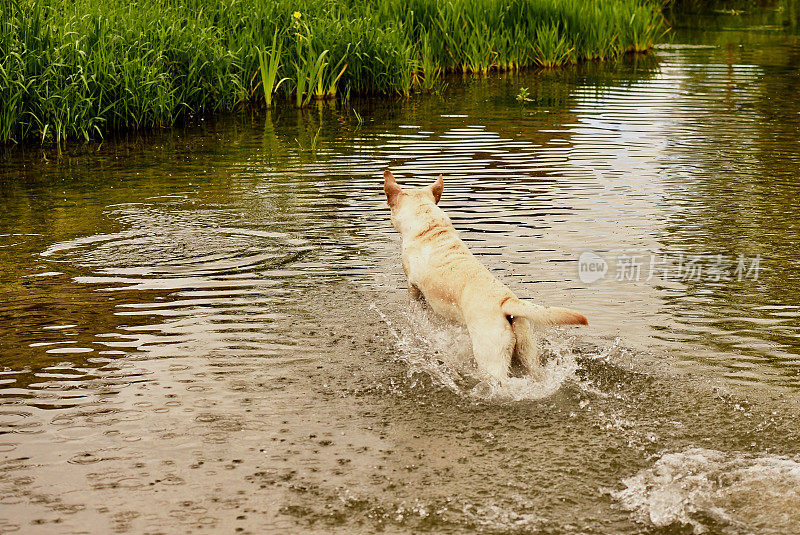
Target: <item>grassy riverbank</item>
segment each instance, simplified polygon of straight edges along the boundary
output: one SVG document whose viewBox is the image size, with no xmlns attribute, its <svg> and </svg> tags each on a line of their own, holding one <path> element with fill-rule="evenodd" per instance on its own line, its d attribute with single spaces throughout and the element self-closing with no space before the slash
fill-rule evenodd
<svg viewBox="0 0 800 535">
<path fill-rule="evenodd" d="M 647 0 L 189 0 L 137 0 L 0 0 L 0 143 L 98 138 L 109 131 L 169 126 L 201 114 L 229 111 L 248 105 L 304 106 L 314 99 L 361 94 L 402 94 L 431 90 L 444 72 L 482 73 L 536 66 L 554 66 L 586 60 L 611 58 L 625 52 L 646 50 L 663 31 L 663 18 L 654 3 Z"/>
</svg>

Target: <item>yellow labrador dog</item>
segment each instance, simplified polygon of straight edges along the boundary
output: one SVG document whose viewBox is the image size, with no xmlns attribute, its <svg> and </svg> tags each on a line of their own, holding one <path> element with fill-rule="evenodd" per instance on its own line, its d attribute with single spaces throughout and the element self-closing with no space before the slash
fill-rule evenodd
<svg viewBox="0 0 800 535">
<path fill-rule="evenodd" d="M 384 189 L 391 212 L 391 222 L 402 238 L 402 264 L 407 278 L 410 298 L 425 301 L 434 312 L 450 320 L 466 325 L 471 338 L 474 357 L 479 369 L 502 381 L 507 378 L 513 369 L 539 377 L 542 365 L 533 327 L 568 324 L 588 325 L 587 319 L 581 314 L 566 308 L 545 307 L 520 300 L 476 259 L 461 240 L 447 215 L 437 206 L 443 191 L 443 178 L 441 174 L 433 185 L 422 188 L 400 188 L 391 172 L 387 170 L 384 174 Z"/>
</svg>

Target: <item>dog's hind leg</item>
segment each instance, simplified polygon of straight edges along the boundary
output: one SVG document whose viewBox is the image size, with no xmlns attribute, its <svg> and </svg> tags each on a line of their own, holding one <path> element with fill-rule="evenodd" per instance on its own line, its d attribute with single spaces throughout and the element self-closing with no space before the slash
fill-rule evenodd
<svg viewBox="0 0 800 535">
<path fill-rule="evenodd" d="M 515 337 L 515 344 L 513 352 L 513 362 L 520 365 L 524 369 L 525 373 L 532 375 L 537 380 L 541 379 L 541 358 L 534 330 L 529 319 L 522 317 L 514 317 L 510 324 Z"/>
<path fill-rule="evenodd" d="M 473 354 L 479 369 L 500 380 L 508 379 L 513 350 L 515 345 L 515 337 L 510 325 L 503 315 L 498 313 L 490 316 L 468 319 L 468 326 L 473 348 Z"/>
</svg>

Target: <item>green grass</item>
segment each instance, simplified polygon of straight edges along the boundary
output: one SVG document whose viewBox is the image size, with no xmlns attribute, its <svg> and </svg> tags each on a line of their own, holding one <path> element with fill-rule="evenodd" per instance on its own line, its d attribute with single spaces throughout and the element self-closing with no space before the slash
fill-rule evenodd
<svg viewBox="0 0 800 535">
<path fill-rule="evenodd" d="M 432 91 L 445 72 L 485 74 L 489 71 L 560 65 L 587 60 L 612 58 L 626 52 L 647 50 L 664 30 L 663 18 L 653 0 L 184 0 L 0 0 L 0 142 L 87 140 L 118 130 L 166 127 L 206 114 L 231 111 L 246 106 L 307 106 L 312 99 L 334 98 L 338 94 L 409 94 L 419 91 Z"/>
</svg>

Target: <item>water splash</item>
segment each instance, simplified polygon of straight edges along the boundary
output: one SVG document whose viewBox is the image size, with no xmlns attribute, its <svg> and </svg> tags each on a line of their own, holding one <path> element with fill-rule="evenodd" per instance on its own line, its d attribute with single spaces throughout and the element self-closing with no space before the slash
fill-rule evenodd
<svg viewBox="0 0 800 535">
<path fill-rule="evenodd" d="M 475 366 L 468 331 L 464 327 L 444 321 L 430 313 L 419 304 L 413 303 L 403 311 L 399 321 L 395 323 L 373 303 L 371 307 L 385 322 L 395 340 L 395 346 L 401 358 L 409 367 L 409 376 L 418 373 L 429 375 L 434 383 L 447 388 L 455 393 L 484 400 L 503 401 L 537 400 L 551 396 L 567 382 L 575 382 L 578 366 L 570 339 L 556 334 L 544 341 L 543 353 L 546 358 L 541 380 L 536 380 L 531 377 L 511 378 L 502 383 L 482 376 Z"/>
<path fill-rule="evenodd" d="M 492 381 L 481 381 L 469 392 L 475 397 L 489 400 L 504 401 L 517 401 L 542 399 L 552 396 L 566 384 L 577 382 L 576 373 L 578 365 L 571 348 L 565 345 L 565 340 L 555 335 L 544 342 L 544 349 L 545 361 L 541 380 L 536 380 L 531 377 L 510 378 L 502 384 Z"/>
<path fill-rule="evenodd" d="M 435 384 L 445 387 L 458 394 L 463 394 L 462 387 L 458 383 L 471 365 L 471 350 L 469 344 L 469 337 L 466 330 L 456 325 L 441 322 L 429 314 L 419 305 L 412 303 L 403 313 L 397 324 L 374 304 L 370 306 L 383 320 L 393 337 L 399 356 L 409 367 L 408 375 L 420 373 L 431 377 Z"/>
<path fill-rule="evenodd" d="M 742 453 L 728 453 L 704 448 L 690 448 L 681 452 L 664 454 L 655 462 L 654 466 L 622 481 L 626 489 L 611 492 L 625 510 L 633 511 L 637 521 L 661 527 L 680 524 L 691 527 L 696 534 L 721 530 L 734 533 L 794 533 L 800 525 L 800 463 L 793 459 L 773 455 L 755 456 Z"/>
</svg>

